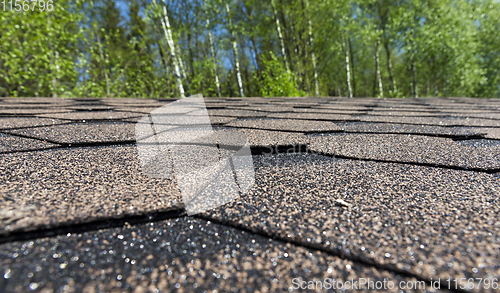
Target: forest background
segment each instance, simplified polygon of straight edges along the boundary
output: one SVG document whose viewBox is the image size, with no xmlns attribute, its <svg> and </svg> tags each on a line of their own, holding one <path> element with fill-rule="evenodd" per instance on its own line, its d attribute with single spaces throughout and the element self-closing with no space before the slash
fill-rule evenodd
<svg viewBox="0 0 500 293">
<path fill-rule="evenodd" d="M 436 96 L 500 97 L 500 2 L 496 0 L 279 0 L 125 0 L 121 1 L 99 0 L 94 1 L 60 0 L 54 2 L 52 10 L 17 11 L 0 6 L 0 62 L 0 96 L 111 97 L 176 97 L 199 93 L 212 97 L 269 96 L 417 97 Z"/>
</svg>

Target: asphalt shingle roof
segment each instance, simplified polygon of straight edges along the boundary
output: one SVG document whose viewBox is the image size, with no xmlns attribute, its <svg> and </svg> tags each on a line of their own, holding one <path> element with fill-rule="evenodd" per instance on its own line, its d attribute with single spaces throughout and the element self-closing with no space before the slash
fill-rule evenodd
<svg viewBox="0 0 500 293">
<path fill-rule="evenodd" d="M 176 100 L 172 99 L 68 99 L 42 98 L 16 99 L 2 98 L 0 106 L 0 292 L 17 292 L 35 290 L 104 292 L 117 291 L 225 291 L 271 292 L 292 290 L 297 282 L 330 279 L 336 283 L 363 279 L 394 282 L 395 288 L 380 291 L 401 292 L 400 282 L 423 282 L 427 292 L 446 291 L 447 279 L 476 278 L 475 292 L 496 292 L 495 288 L 477 284 L 478 278 L 500 280 L 500 100 L 453 98 L 449 99 L 246 98 L 204 99 L 216 135 L 228 137 L 220 145 L 223 152 L 240 143 L 227 134 L 234 130 L 245 134 L 251 147 L 255 181 L 249 192 L 222 206 L 194 216 L 187 216 L 176 178 L 150 178 L 142 171 L 135 139 L 135 124 L 146 114 Z M 194 147 L 186 149 L 186 156 L 203 158 L 206 154 Z M 373 292 L 366 284 L 355 291 Z M 440 280 L 441 290 L 431 288 L 436 280 Z M 461 291 L 452 283 L 451 291 Z"/>
</svg>

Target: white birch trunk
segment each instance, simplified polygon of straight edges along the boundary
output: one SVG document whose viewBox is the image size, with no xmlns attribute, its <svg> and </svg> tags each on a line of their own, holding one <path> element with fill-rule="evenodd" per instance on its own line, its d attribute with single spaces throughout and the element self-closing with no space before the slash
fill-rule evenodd
<svg viewBox="0 0 500 293">
<path fill-rule="evenodd" d="M 106 68 L 106 63 L 103 52 L 102 47 L 98 33 L 96 31 L 95 36 L 96 34 L 96 39 L 98 43 L 99 52 L 101 59 L 102 64 L 105 78 L 106 85 L 106 89 L 107 97 L 111 96 L 110 95 L 110 91 L 109 80 Z"/>
<path fill-rule="evenodd" d="M 214 44 L 212 34 L 210 30 L 210 22 L 207 11 L 206 4 L 207 3 L 204 3 L 204 7 L 206 18 L 206 28 L 208 32 L 209 39 L 209 43 L 212 56 L 214 65 L 215 81 L 217 89 L 218 95 L 220 98 L 221 96 L 221 91 L 218 72 L 217 62 Z"/>
<path fill-rule="evenodd" d="M 414 98 L 418 98 L 419 97 L 417 81 L 417 73 L 415 61 L 413 59 L 412 66 L 413 81 L 414 91 Z"/>
<path fill-rule="evenodd" d="M 232 23 L 230 17 L 230 11 L 229 6 L 226 2 L 227 19 L 229 27 L 229 31 L 231 36 L 232 42 L 232 46 L 235 62 L 235 67 L 237 78 L 238 86 L 241 98 L 242 97 L 244 97 L 244 94 L 242 80 L 240 71 L 240 67 L 238 55 L 238 51 L 237 44 L 234 37 L 232 29 Z"/>
<path fill-rule="evenodd" d="M 220 85 L 218 72 L 217 63 L 214 45 L 212 35 L 210 31 L 210 29 L 208 32 L 210 45 L 211 49 L 211 53 L 213 58 L 214 67 L 215 75 L 215 81 L 217 89 L 218 95 L 220 98 L 221 96 L 221 89 Z M 209 21 L 207 18 L 207 28 L 209 25 Z"/>
<path fill-rule="evenodd" d="M 316 63 L 316 59 L 313 46 L 313 39 L 311 25 L 311 20 L 309 20 L 309 34 L 310 40 L 311 54 L 313 69 L 314 73 L 315 91 L 316 96 L 319 96 L 319 90 L 318 73 Z"/>
<path fill-rule="evenodd" d="M 344 49 L 345 55 L 346 72 L 347 76 L 348 95 L 349 98 L 353 98 L 350 74 L 350 73 L 349 54 L 347 48 L 344 35 L 344 33 L 343 31 L 341 32 L 342 36 L 342 44 Z"/>
<path fill-rule="evenodd" d="M 55 58 L 51 58 L 53 59 L 53 67 L 55 67 L 55 72 L 53 72 L 52 87 L 53 88 L 52 93 L 52 97 L 57 97 L 57 78 L 60 74 L 60 69 L 58 64 L 59 56 L 58 51 L 55 51 Z M 108 91 L 109 93 L 109 90 Z M 109 94 L 108 95 L 109 97 Z"/>
<path fill-rule="evenodd" d="M 315 95 L 319 97 L 319 88 L 318 75 L 316 63 L 316 59 L 313 46 L 314 45 L 314 41 L 312 31 L 312 27 L 311 20 L 309 14 L 308 15 L 308 22 L 309 44 L 311 51 L 311 56 L 314 74 L 315 91 Z M 307 0 L 305 1 L 306 7 L 306 11 L 309 12 L 309 1 Z"/>
<path fill-rule="evenodd" d="M 377 79 L 379 88 L 379 96 L 382 97 L 384 96 L 383 91 L 383 87 L 380 69 L 379 62 L 379 41 L 376 42 L 375 51 L 376 51 L 375 54 L 376 72 Z"/>
<path fill-rule="evenodd" d="M 53 98 L 57 97 L 57 90 L 56 92 L 57 86 L 57 76 L 59 76 L 58 57 L 58 53 L 56 50 L 55 54 L 55 58 L 54 58 L 51 53 L 51 70 L 53 78 L 51 82 L 52 84 L 52 96 Z M 52 44 L 49 40 L 49 47 L 50 51 L 54 51 L 53 48 Z M 48 24 L 50 28 L 52 24 L 50 16 L 48 19 Z M 37 97 L 38 95 L 38 90 L 36 93 Z M 108 91 L 108 97 L 109 95 L 109 89 Z M 53 69 L 56 68 L 56 70 Z"/>
<path fill-rule="evenodd" d="M 244 94 L 242 80 L 240 71 L 240 67 L 238 55 L 238 50 L 236 41 L 233 41 L 232 44 L 235 60 L 235 65 L 237 77 L 238 86 L 241 98 L 242 97 L 244 97 Z"/>
<path fill-rule="evenodd" d="M 175 74 L 177 84 L 181 97 L 185 97 L 185 94 L 182 82 L 182 79 L 179 67 L 180 59 L 176 54 L 176 49 L 174 44 L 171 30 L 165 0 L 162 1 L 164 2 L 163 9 L 163 18 L 161 18 L 162 27 L 164 31 L 165 37 L 169 46 L 169 50 L 171 54 L 172 60 L 174 64 L 174 76 Z M 154 5 L 156 5 L 156 0 L 153 0 Z"/>
<path fill-rule="evenodd" d="M 177 46 L 175 47 L 176 51 L 176 54 L 178 61 L 181 72 L 181 78 L 184 79 L 187 77 L 187 76 L 183 60 L 182 59 L 179 47 Z"/>
<path fill-rule="evenodd" d="M 271 0 L 274 16 L 276 24 L 277 32 L 280 44 L 282 56 L 283 56 L 286 69 L 287 73 L 290 73 L 290 71 L 286 53 L 283 36 L 281 30 L 280 22 L 278 16 L 276 8 L 274 2 L 274 0 Z"/>
</svg>

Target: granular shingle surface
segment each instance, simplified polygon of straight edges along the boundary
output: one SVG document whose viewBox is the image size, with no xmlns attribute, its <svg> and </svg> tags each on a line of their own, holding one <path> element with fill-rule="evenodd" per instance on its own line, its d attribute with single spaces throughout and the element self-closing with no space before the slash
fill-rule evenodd
<svg viewBox="0 0 500 293">
<path fill-rule="evenodd" d="M 304 133 L 265 130 L 249 128 L 239 128 L 237 129 L 232 129 L 244 133 L 247 137 L 250 145 L 255 146 L 262 146 L 266 147 L 275 146 L 290 146 L 305 145 L 309 139 Z M 225 128 L 218 128 L 222 130 Z"/>
<path fill-rule="evenodd" d="M 482 128 L 477 128 L 473 129 L 464 127 L 447 127 L 439 126 L 419 125 L 415 125 L 391 123 L 378 123 L 356 122 L 346 122 L 344 123 L 337 123 L 345 132 L 364 133 L 376 134 L 379 133 L 408 134 L 416 134 L 432 136 L 470 137 L 487 134 L 490 129 Z"/>
<path fill-rule="evenodd" d="M 137 117 L 141 115 L 140 113 L 129 112 L 107 111 L 88 111 L 90 112 L 82 111 L 77 111 L 75 112 L 66 113 L 44 114 L 38 115 L 36 116 L 58 119 L 72 120 L 83 121 L 83 122 L 93 120 L 118 120 L 122 119 L 127 118 Z"/>
<path fill-rule="evenodd" d="M 495 176 L 467 171 L 447 170 L 407 165 L 346 160 L 314 155 L 278 155 L 274 156 L 262 156 L 254 162 L 256 170 L 256 185 L 247 195 L 211 213 L 211 217 L 248 226 L 275 235 L 305 243 L 313 243 L 327 250 L 339 250 L 347 255 L 353 255 L 379 263 L 414 272 L 429 277 L 458 277 L 474 275 L 474 269 L 481 269 L 481 275 L 497 275 L 500 261 L 498 237 L 500 233 L 498 194 L 500 190 L 500 181 Z M 336 205 L 337 198 L 351 204 L 351 209 Z M 456 252 L 461 253 L 457 260 Z"/>
<path fill-rule="evenodd" d="M 61 108 L 4 108 L 0 109 L 0 115 L 4 116 L 32 116 L 40 114 L 49 114 L 49 118 L 51 113 L 58 114 L 62 114 L 70 112 L 69 110 Z"/>
<path fill-rule="evenodd" d="M 19 128 L 24 128 L 40 126 L 47 126 L 67 123 L 67 122 L 55 119 L 40 118 L 30 117 L 0 117 L 0 130 Z"/>
<path fill-rule="evenodd" d="M 413 163 L 430 164 L 473 169 L 496 169 L 500 170 L 500 141 L 485 141 L 481 146 L 477 145 L 460 143 L 449 138 L 415 135 L 379 134 L 345 134 L 326 135 L 319 135 L 310 137 L 310 149 L 315 152 L 327 153 L 329 154 L 355 158 Z"/>
<path fill-rule="evenodd" d="M 3 154 L 0 159 L 0 192 L 2 200 L 0 210 L 4 214 L 10 211 L 24 213 L 23 218 L 10 221 L 8 217 L 0 222 L 1 234 L 19 230 L 31 230 L 43 227 L 108 218 L 114 218 L 134 214 L 178 208 L 180 204 L 180 194 L 173 181 L 166 179 L 147 178 L 141 171 L 136 148 L 132 146 L 111 147 L 98 147 L 53 149 L 45 151 Z"/>
<path fill-rule="evenodd" d="M 329 131 L 335 131 L 341 129 L 332 122 L 322 122 L 306 120 L 292 119 L 248 119 L 246 120 L 241 120 L 230 122 L 227 126 L 244 128 L 248 128 L 268 130 L 281 130 L 285 131 L 306 132 Z"/>
<path fill-rule="evenodd" d="M 10 130 L 6 130 L 7 133 L 23 135 L 23 136 L 52 141 L 58 143 L 67 143 L 71 144 L 80 143 L 103 143 L 110 142 L 131 141 L 135 141 L 135 125 L 132 123 L 108 122 L 95 122 L 93 123 L 76 123 L 61 125 L 57 125 L 45 127 L 25 128 Z"/>
<path fill-rule="evenodd" d="M 386 116 L 374 116 L 365 115 L 361 116 L 354 116 L 352 117 L 361 121 L 370 122 L 380 122 L 397 123 L 401 123 L 419 125 L 425 125 L 448 126 L 473 126 L 496 127 L 500 127 L 500 120 L 483 119 L 479 118 L 455 117 L 408 117 Z"/>
<path fill-rule="evenodd" d="M 0 153 L 6 153 L 16 151 L 23 151 L 40 149 L 44 149 L 53 147 L 56 145 L 43 141 L 37 140 L 0 133 Z"/>
<path fill-rule="evenodd" d="M 175 127 L 161 119 L 148 131 L 146 115 L 179 99 L 87 98 L 70 99 L 48 98 L 3 98 L 0 105 L 0 292 L 237 292 L 327 291 L 313 284 L 357 282 L 358 288 L 337 288 L 330 291 L 372 292 L 378 289 L 359 284 L 362 279 L 386 284 L 378 292 L 498 292 L 500 272 L 500 101 L 495 99 L 449 98 L 391 99 L 362 98 L 204 98 L 209 119 L 201 120 L 199 111 L 178 108 Z M 247 142 L 252 156 L 252 180 L 247 192 L 219 207 L 188 217 L 189 205 L 184 203 L 181 188 L 196 188 L 197 175 L 212 176 L 211 172 L 193 173 L 217 155 L 222 162 Z M 184 160 L 170 176 L 148 176 L 148 167 L 170 163 L 175 155 L 153 136 L 146 136 L 146 141 L 136 141 L 136 129 L 171 136 L 179 149 L 174 153 Z M 182 127 L 186 123 L 209 120 L 213 126 L 214 136 L 198 136 L 185 143 L 186 136 Z M 227 174 L 206 188 L 212 193 L 243 190 L 245 181 L 231 182 Z M 139 155 L 152 150 L 153 159 L 142 165 Z M 459 278 L 465 278 L 473 288 L 460 289 Z M 238 161 L 233 160 L 230 164 L 235 171 Z"/>
<path fill-rule="evenodd" d="M 199 289 L 229 292 L 282 292 L 297 288 L 299 279 L 306 281 L 330 279 L 330 283 L 345 282 L 352 279 L 369 278 L 375 282 L 416 282 L 416 278 L 405 278 L 389 272 L 363 266 L 351 261 L 316 251 L 255 235 L 198 219 L 184 218 L 149 224 L 143 224 L 132 227 L 116 228 L 40 239 L 35 241 L 9 243 L 1 246 L 0 258 L 5 260 L 2 265 L 3 275 L 7 276 L 4 288 L 9 291 L 21 291 L 25 288 L 38 288 L 53 289 L 65 287 L 68 291 L 130 291 L 193 292 Z M 370 292 L 368 285 L 360 286 L 359 292 Z M 399 292 L 396 287 L 389 292 Z"/>
</svg>

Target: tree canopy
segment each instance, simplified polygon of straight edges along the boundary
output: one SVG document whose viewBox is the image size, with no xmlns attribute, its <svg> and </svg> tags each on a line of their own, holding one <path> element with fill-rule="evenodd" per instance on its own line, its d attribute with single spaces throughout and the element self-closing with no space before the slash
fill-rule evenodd
<svg viewBox="0 0 500 293">
<path fill-rule="evenodd" d="M 93 1 L 61 0 L 54 3 L 53 11 L 11 11 L 6 6 L 0 16 L 0 96 L 129 97 L 177 97 L 201 92 L 205 96 L 291 96 L 414 97 L 439 96 L 500 97 L 500 2 L 495 0 L 278 0 L 267 1 L 247 0 L 97 0 Z"/>
</svg>

